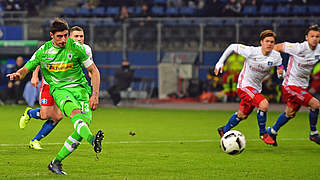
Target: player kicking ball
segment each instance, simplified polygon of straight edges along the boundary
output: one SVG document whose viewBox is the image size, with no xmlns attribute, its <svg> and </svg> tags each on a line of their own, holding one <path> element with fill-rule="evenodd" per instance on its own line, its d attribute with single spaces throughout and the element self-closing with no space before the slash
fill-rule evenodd
<svg viewBox="0 0 320 180">
<path fill-rule="evenodd" d="M 50 24 L 50 35 L 52 40 L 47 42 L 37 50 L 29 61 L 20 69 L 17 72 L 6 75 L 12 80 L 19 80 L 24 78 L 30 71 L 34 71 L 39 64 L 44 77 L 44 78 L 50 87 L 50 93 L 56 103 L 57 106 L 66 117 L 70 117 L 74 127 L 74 131 L 66 140 L 63 146 L 55 158 L 48 164 L 48 169 L 54 173 L 63 175 L 68 174 L 62 170 L 62 161 L 74 151 L 79 145 L 83 138 L 92 145 L 95 152 L 100 153 L 102 149 L 101 143 L 104 138 L 104 134 L 100 129 L 94 136 L 89 128 L 92 118 L 92 110 L 94 110 L 98 107 L 99 99 L 100 73 L 92 60 L 86 53 L 84 48 L 80 43 L 69 38 L 69 28 L 67 23 L 63 19 L 57 18 Z M 81 67 L 84 67 L 91 73 L 92 93 L 84 74 Z"/>
<path fill-rule="evenodd" d="M 239 110 L 231 116 L 229 120 L 225 126 L 218 128 L 218 132 L 221 137 L 227 132 L 238 124 L 242 120 L 246 119 L 251 113 L 256 106 L 258 108 L 257 113 L 257 117 L 259 129 L 260 137 L 266 144 L 274 144 L 274 140 L 270 137 L 266 130 L 267 111 L 269 106 L 269 103 L 265 97 L 261 94 L 262 86 L 262 82 L 265 77 L 269 74 L 271 69 L 278 66 L 282 65 L 282 59 L 279 52 L 273 50 L 275 44 L 276 34 L 270 30 L 266 30 L 260 33 L 260 42 L 261 46 L 257 47 L 247 46 L 240 44 L 232 44 L 226 49 L 221 57 L 217 63 L 214 70 L 215 76 L 223 72 L 224 63 L 227 59 L 230 54 L 236 53 L 246 58 L 244 65 L 240 73 L 238 80 L 237 89 L 237 93 L 241 100 Z M 280 74 L 284 71 L 282 69 L 278 68 L 276 73 Z"/>
<path fill-rule="evenodd" d="M 39 99 L 40 108 L 31 109 L 30 107 L 27 107 L 24 113 L 20 119 L 19 125 L 21 129 L 24 129 L 29 122 L 30 122 L 31 118 L 37 119 L 41 119 L 46 120 L 39 132 L 36 135 L 29 143 L 29 147 L 33 149 L 40 150 L 42 149 L 40 142 L 41 139 L 45 137 L 55 128 L 58 123 L 63 117 L 61 112 L 55 103 L 53 98 L 50 94 L 50 88 L 48 84 L 43 77 L 42 79 L 40 88 Z M 92 59 L 92 51 L 90 47 L 84 43 L 84 31 L 80 26 L 75 26 L 70 29 L 70 38 L 71 38 L 81 43 L 84 47 L 87 55 Z M 32 76 L 31 83 L 34 87 L 38 87 L 39 80 L 38 75 L 40 67 L 39 65 L 34 72 Z"/>
<path fill-rule="evenodd" d="M 277 146 L 277 140 L 276 142 L 277 133 L 281 127 L 287 123 L 291 119 L 295 116 L 296 112 L 298 112 L 301 106 L 307 107 L 310 109 L 309 114 L 310 131 L 309 138 L 312 141 L 320 145 L 320 137 L 316 127 L 318 119 L 320 105 L 319 101 L 308 92 L 308 88 L 309 84 L 310 76 L 314 66 L 320 59 L 320 48 L 319 44 L 320 40 L 320 27 L 317 25 L 312 25 L 306 30 L 305 37 L 306 41 L 302 43 L 290 43 L 286 42 L 275 45 L 275 50 L 281 52 L 288 53 L 290 56 L 287 68 L 287 72 L 285 76 L 284 80 L 282 84 L 282 94 L 286 102 L 286 107 L 285 111 L 279 116 L 275 124 L 271 127 L 267 129 L 268 133 L 273 139 L 275 141 L 274 146 Z"/>
</svg>

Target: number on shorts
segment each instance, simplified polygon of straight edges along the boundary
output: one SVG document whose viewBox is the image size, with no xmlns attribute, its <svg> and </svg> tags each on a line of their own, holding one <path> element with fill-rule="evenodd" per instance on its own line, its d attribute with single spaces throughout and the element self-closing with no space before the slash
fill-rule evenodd
<svg viewBox="0 0 320 180">
<path fill-rule="evenodd" d="M 81 108 L 81 111 L 85 112 L 89 112 L 89 104 L 84 102 L 80 102 L 82 110 Z"/>
</svg>

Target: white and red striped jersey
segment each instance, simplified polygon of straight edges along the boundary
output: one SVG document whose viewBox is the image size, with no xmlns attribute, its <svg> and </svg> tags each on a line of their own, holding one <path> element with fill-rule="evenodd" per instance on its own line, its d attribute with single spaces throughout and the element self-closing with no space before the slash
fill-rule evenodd
<svg viewBox="0 0 320 180">
<path fill-rule="evenodd" d="M 318 44 L 315 50 L 311 50 L 309 46 L 307 41 L 306 41 L 302 43 L 291 43 L 285 42 L 283 46 L 284 52 L 289 54 L 291 55 L 288 62 L 287 72 L 284 79 L 283 84 L 285 86 L 292 85 L 297 86 L 303 88 L 307 88 L 309 84 L 310 76 L 311 73 L 315 64 L 320 60 L 320 47 Z"/>
<path fill-rule="evenodd" d="M 90 46 L 85 44 L 83 44 L 83 45 L 85 49 L 85 51 L 88 56 L 92 61 L 93 59 L 92 54 L 92 50 Z M 42 75 L 42 83 L 44 84 L 48 84 L 43 77 Z"/>
<path fill-rule="evenodd" d="M 237 88 L 243 88 L 249 86 L 254 88 L 260 93 L 262 90 L 262 82 L 265 77 L 269 74 L 271 69 L 275 66 L 278 66 L 282 64 L 282 59 L 279 52 L 272 50 L 267 56 L 263 55 L 261 47 L 246 46 L 241 44 L 231 44 L 224 52 L 216 65 L 216 69 L 220 69 L 229 55 L 233 52 L 238 54 L 246 58 L 244 65 L 239 75 L 238 81 Z"/>
</svg>

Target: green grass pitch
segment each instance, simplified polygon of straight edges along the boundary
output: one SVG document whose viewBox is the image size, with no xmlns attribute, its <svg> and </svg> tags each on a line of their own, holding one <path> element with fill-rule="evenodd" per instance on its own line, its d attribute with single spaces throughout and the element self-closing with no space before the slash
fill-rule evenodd
<svg viewBox="0 0 320 180">
<path fill-rule="evenodd" d="M 70 120 L 65 117 L 49 136 L 42 140 L 44 150 L 38 151 L 30 149 L 26 146 L 42 125 L 43 121 L 33 119 L 24 130 L 19 129 L 18 120 L 25 107 L 21 106 L 0 106 L 0 179 L 75 179 L 79 180 L 100 179 L 156 180 L 175 179 L 195 180 L 204 179 L 275 179 L 279 180 L 286 179 L 320 179 L 320 146 L 308 139 L 309 126 L 308 113 L 301 112 L 282 129 L 278 137 L 278 147 L 267 146 L 258 138 L 258 128 L 255 111 L 247 119 L 240 123 L 235 129 L 241 131 L 247 139 L 247 145 L 245 150 L 242 154 L 233 156 L 224 153 L 219 146 L 219 137 L 216 129 L 220 126 L 225 124 L 233 111 L 184 110 L 170 110 L 123 108 L 100 108 L 94 112 L 94 119 L 90 128 L 94 132 L 102 128 L 105 133 L 105 138 L 102 151 L 98 161 L 91 146 L 87 143 L 81 144 L 78 149 L 63 161 L 63 169 L 69 174 L 65 176 L 59 176 L 47 170 L 47 166 L 60 149 L 66 138 L 74 130 Z M 269 112 L 267 126 L 272 125 L 280 113 L 276 112 Z M 130 136 L 129 131 L 136 131 L 136 136 Z"/>
</svg>

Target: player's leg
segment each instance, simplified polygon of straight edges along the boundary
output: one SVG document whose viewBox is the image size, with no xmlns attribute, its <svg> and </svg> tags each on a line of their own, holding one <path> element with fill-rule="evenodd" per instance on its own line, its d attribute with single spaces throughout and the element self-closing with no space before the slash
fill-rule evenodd
<svg viewBox="0 0 320 180">
<path fill-rule="evenodd" d="M 267 112 L 269 107 L 269 103 L 265 98 L 259 103 L 257 113 L 257 118 L 259 129 L 260 135 L 265 134 L 266 134 L 266 130 L 265 126 L 266 128 Z"/>
<path fill-rule="evenodd" d="M 48 165 L 48 169 L 57 174 L 64 174 L 62 175 L 68 174 L 62 170 L 62 166 L 61 161 L 71 154 L 80 144 L 81 140 L 82 142 L 82 137 L 78 134 L 76 130 L 67 138 L 67 139 L 64 143 L 63 147 L 61 149 L 53 161 Z"/>
<path fill-rule="evenodd" d="M 271 127 L 267 128 L 267 132 L 272 138 L 275 142 L 274 146 L 276 146 L 278 145 L 276 140 L 277 134 L 277 133 L 280 129 L 283 126 L 291 119 L 295 116 L 296 112 L 298 112 L 300 108 L 302 103 L 304 103 L 300 100 L 303 99 L 300 92 L 301 89 L 297 88 L 299 87 L 291 86 L 282 86 L 282 92 L 283 98 L 286 103 L 286 107 L 285 112 L 281 113 L 278 118 L 274 125 Z"/>
<path fill-rule="evenodd" d="M 51 106 L 42 106 L 40 112 L 42 120 L 43 119 L 47 119 L 43 125 L 40 130 L 36 135 L 30 142 L 29 147 L 35 149 L 42 149 L 41 145 L 40 144 L 40 140 L 45 137 L 55 128 L 58 123 L 63 117 L 63 116 L 61 112 L 58 108 L 55 103 Z"/>
<path fill-rule="evenodd" d="M 30 122 L 31 118 L 38 119 L 40 119 L 40 108 L 37 108 L 33 109 L 29 107 L 27 107 L 24 112 L 22 116 L 20 118 L 19 123 L 19 127 L 22 129 L 24 129 L 29 122 Z"/>
<path fill-rule="evenodd" d="M 310 140 L 316 142 L 314 143 L 320 144 L 320 137 L 316 127 L 318 119 L 320 104 L 318 100 L 316 98 L 312 97 L 309 102 L 308 104 L 310 109 L 309 114 L 310 132 L 309 138 Z"/>
<path fill-rule="evenodd" d="M 240 106 L 239 110 L 230 117 L 229 120 L 225 126 L 221 127 L 218 128 L 218 132 L 221 137 L 228 131 L 237 125 L 238 125 L 241 120 L 246 119 L 249 114 L 251 113 L 254 108 L 254 107 L 251 103 L 252 100 L 250 96 L 248 96 L 245 92 L 240 89 L 238 89 L 237 92 L 238 95 L 241 99 Z"/>
<path fill-rule="evenodd" d="M 80 142 L 82 138 L 88 141 L 93 147 L 94 151 L 98 153 L 101 152 L 101 143 L 104 137 L 104 133 L 100 130 L 94 137 L 89 128 L 91 122 L 92 116 L 92 112 L 89 105 L 89 95 L 84 88 L 76 87 L 71 89 L 65 90 L 57 90 L 52 94 L 59 108 L 65 116 L 70 117 L 74 126 L 74 133 L 70 136 L 74 139 Z M 50 170 L 58 174 L 63 174 L 61 167 L 61 161 L 71 154 L 73 151 L 68 150 L 68 146 L 65 142 L 65 144 L 60 151 L 54 160 L 48 166 Z M 66 142 L 69 142 L 67 138 Z M 60 169 L 58 168 L 60 164 Z"/>
</svg>

